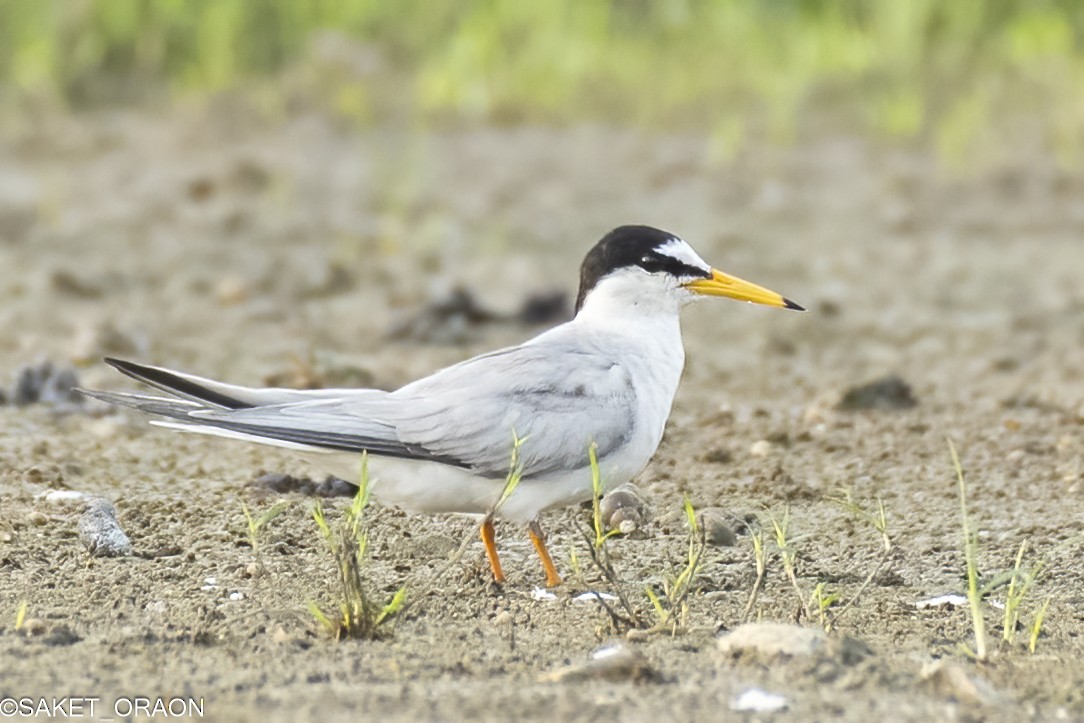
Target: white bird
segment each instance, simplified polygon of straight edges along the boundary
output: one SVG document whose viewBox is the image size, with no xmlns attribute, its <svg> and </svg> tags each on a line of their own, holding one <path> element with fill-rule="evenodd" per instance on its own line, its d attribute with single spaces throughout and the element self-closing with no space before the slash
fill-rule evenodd
<svg viewBox="0 0 1084 723">
<path fill-rule="evenodd" d="M 370 491 L 377 500 L 415 512 L 484 514 L 480 532 L 495 581 L 505 580 L 494 541 L 494 516 L 526 524 L 551 586 L 562 582 L 544 543 L 539 517 L 543 511 L 589 500 L 593 492 L 589 447 L 596 444 L 598 465 L 606 490 L 630 480 L 646 466 L 660 443 L 685 362 L 678 311 L 698 296 L 717 296 L 797 310 L 803 308 L 776 293 L 711 268 L 682 238 L 647 226 L 622 226 L 605 235 L 584 258 L 574 318 L 524 343 L 471 358 L 390 392 L 370 389 L 300 390 L 235 386 L 171 370 L 112 359 L 105 360 L 124 374 L 174 395 L 168 398 L 105 392 L 86 392 L 96 398 L 170 418 L 152 423 L 185 431 L 239 439 L 303 451 L 328 471 L 346 479 L 357 477 L 361 452 L 374 456 Z M 521 481 L 499 507 L 517 438 Z"/>
</svg>

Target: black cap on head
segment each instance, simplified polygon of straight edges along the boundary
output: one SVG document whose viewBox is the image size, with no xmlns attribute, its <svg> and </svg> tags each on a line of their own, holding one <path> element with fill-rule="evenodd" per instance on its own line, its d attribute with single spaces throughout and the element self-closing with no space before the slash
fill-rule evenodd
<svg viewBox="0 0 1084 723">
<path fill-rule="evenodd" d="M 698 267 L 687 264 L 676 258 L 658 251 L 662 247 L 679 240 L 677 236 L 653 227 L 638 225 L 627 225 L 613 229 L 600 240 L 586 256 L 581 267 L 580 284 L 575 310 L 579 312 L 587 295 L 600 280 L 615 270 L 628 267 L 638 267 L 649 272 L 667 272 L 676 276 L 693 277 L 709 277 L 709 273 Z"/>
</svg>

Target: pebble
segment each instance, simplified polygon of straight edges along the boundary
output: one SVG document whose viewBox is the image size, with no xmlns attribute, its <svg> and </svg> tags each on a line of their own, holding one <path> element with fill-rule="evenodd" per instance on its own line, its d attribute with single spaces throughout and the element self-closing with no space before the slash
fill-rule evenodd
<svg viewBox="0 0 1084 723">
<path fill-rule="evenodd" d="M 294 477 L 290 475 L 281 473 L 267 473 L 255 479 L 252 484 L 280 494 L 295 492 L 305 496 L 326 498 L 343 497 L 353 497 L 358 491 L 357 485 L 333 476 L 329 476 L 319 482 L 306 477 Z"/>
<path fill-rule="evenodd" d="M 700 512 L 700 525 L 703 530 L 707 544 L 717 547 L 727 547 L 734 546 L 737 542 L 737 535 L 729 524 L 729 516 L 721 510 L 716 508 L 706 508 Z"/>
<path fill-rule="evenodd" d="M 38 526 L 42 526 L 48 523 L 49 519 L 44 513 L 35 510 L 29 513 L 27 519 L 33 525 Z"/>
<path fill-rule="evenodd" d="M 642 528 L 647 519 L 647 504 L 639 490 L 636 486 L 630 483 L 626 483 L 619 486 L 606 494 L 599 504 L 599 508 L 603 524 L 607 529 L 618 529 L 624 534 L 630 534 Z"/>
<path fill-rule="evenodd" d="M 586 662 L 572 665 L 553 671 L 542 676 L 542 682 L 561 682 L 591 680 L 602 680 L 614 682 L 627 681 L 647 681 L 659 679 L 659 675 L 651 665 L 649 660 L 640 651 L 621 643 L 601 647 L 593 651 Z"/>
<path fill-rule="evenodd" d="M 23 621 L 22 629 L 27 637 L 36 637 L 44 635 L 48 630 L 48 624 L 43 620 L 35 618 L 30 618 Z"/>
<path fill-rule="evenodd" d="M 750 454 L 755 457 L 766 457 L 773 451 L 773 447 L 772 443 L 765 439 L 761 439 L 751 445 L 750 450 Z"/>
<path fill-rule="evenodd" d="M 120 527 L 113 504 L 104 498 L 94 498 L 88 505 L 79 522 L 79 536 L 90 554 L 94 556 L 107 557 L 126 556 L 132 554 L 132 546 L 128 537 Z"/>
<path fill-rule="evenodd" d="M 897 410 L 913 408 L 918 403 L 909 384 L 897 375 L 889 375 L 868 383 L 850 388 L 844 394 L 837 406 L 840 411 L 885 410 Z"/>
<path fill-rule="evenodd" d="M 808 656 L 820 650 L 825 644 L 827 639 L 823 630 L 790 624 L 770 622 L 744 623 L 717 640 L 718 649 L 725 654 L 732 656 L 750 655 L 767 658 Z"/>
<path fill-rule="evenodd" d="M 236 275 L 229 275 L 218 280 L 214 287 L 214 295 L 218 303 L 223 306 L 235 305 L 245 301 L 252 295 L 251 287 L 243 277 Z"/>
<path fill-rule="evenodd" d="M 74 390 L 79 384 L 77 372 L 69 367 L 56 368 L 51 361 L 46 360 L 36 364 L 20 367 L 16 372 L 14 385 L 10 395 L 12 403 L 17 406 L 25 406 L 37 403 L 47 404 L 59 407 L 74 407 L 82 404 L 84 397 Z"/>
<path fill-rule="evenodd" d="M 997 703 L 1000 697 L 994 688 L 986 681 L 970 674 L 958 664 L 940 660 L 926 666 L 920 674 L 921 679 L 929 685 L 937 695 L 968 705 L 992 705 Z"/>
</svg>

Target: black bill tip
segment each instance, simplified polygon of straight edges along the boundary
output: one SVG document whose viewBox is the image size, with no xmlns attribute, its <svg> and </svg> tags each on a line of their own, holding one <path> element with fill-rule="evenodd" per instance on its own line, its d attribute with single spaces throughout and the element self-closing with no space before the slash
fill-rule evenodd
<svg viewBox="0 0 1084 723">
<path fill-rule="evenodd" d="M 785 308 L 797 311 L 806 311 L 806 308 L 796 303 L 789 299 L 785 298 L 783 300 Z"/>
</svg>

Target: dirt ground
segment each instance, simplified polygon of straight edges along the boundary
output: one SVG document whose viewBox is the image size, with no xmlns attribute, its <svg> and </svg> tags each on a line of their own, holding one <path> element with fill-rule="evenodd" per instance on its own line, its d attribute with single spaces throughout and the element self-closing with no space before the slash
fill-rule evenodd
<svg viewBox="0 0 1084 723">
<path fill-rule="evenodd" d="M 253 485 L 265 471 L 323 477 L 286 452 L 156 430 L 140 416 L 89 405 L 0 405 L 0 697 L 98 696 L 109 716 L 118 697 L 202 697 L 213 720 L 516 719 L 1084 720 L 1084 243 L 1084 180 L 1034 158 L 955 180 L 923 155 L 844 138 L 797 142 L 791 149 L 752 148 L 728 163 L 712 162 L 706 140 L 594 127 L 354 130 L 308 113 L 273 121 L 229 104 L 204 110 L 45 118 L 6 124 L 0 148 L 0 378 L 10 396 L 16 370 L 44 359 L 77 367 L 82 386 L 135 389 L 98 359 L 113 354 L 239 383 L 397 385 L 478 352 L 526 339 L 542 327 L 510 322 L 459 325 L 391 341 L 388 330 L 458 285 L 495 313 L 512 313 L 529 294 L 560 290 L 572 295 L 581 256 L 602 233 L 620 223 L 650 223 L 681 234 L 714 265 L 775 289 L 811 308 L 803 315 L 713 300 L 685 313 L 686 371 L 662 447 L 638 481 L 651 515 L 638 537 L 610 539 L 615 568 L 634 606 L 650 620 L 646 586 L 658 589 L 683 566 L 688 540 L 681 500 L 755 524 L 734 526 L 736 544 L 707 548 L 681 633 L 626 643 L 646 656 L 650 680 L 550 679 L 623 635 L 600 604 L 573 599 L 586 589 L 611 590 L 586 560 L 582 508 L 545 519 L 558 566 L 570 580 L 551 601 L 535 599 L 543 575 L 522 529 L 498 527 L 509 582 L 501 590 L 490 584 L 473 520 L 370 509 L 370 583 L 383 600 L 405 584 L 409 605 L 382 640 L 333 642 L 316 627 L 308 603 L 333 605 L 336 571 L 311 516 L 312 499 Z M 721 654 L 715 638 L 740 623 L 756 577 L 751 529 L 767 527 L 768 571 L 752 617 L 819 626 L 798 613 L 818 584 L 848 605 L 882 554 L 877 533 L 836 501 L 845 492 L 868 510 L 883 499 L 895 551 L 835 626 L 827 652 L 782 659 Z M 1043 572 L 1024 600 L 1016 640 L 1000 645 L 1004 584 L 987 596 L 990 661 L 974 662 L 961 649 L 974 641 L 966 607 L 916 608 L 916 602 L 966 588 L 960 509 L 946 437 L 961 450 L 984 580 L 1010 568 L 1023 540 Z M 77 535 L 82 505 L 44 497 L 52 490 L 74 490 L 111 499 L 137 554 L 116 558 L 90 557 Z M 835 406 L 849 388 L 892 373 L 906 380 L 917 402 L 912 408 L 840 411 Z M 788 510 L 801 599 L 787 579 L 769 525 Z M 288 506 L 261 534 L 261 569 L 247 539 L 242 503 L 261 513 L 283 498 Z M 776 714 L 733 712 L 736 697 L 752 686 L 786 696 L 786 709 Z M 1029 628 L 1045 600 L 1050 599 L 1035 653 L 1027 651 Z M 941 660 L 971 682 L 929 672 Z M 325 501 L 334 520 L 347 502 Z"/>
</svg>

